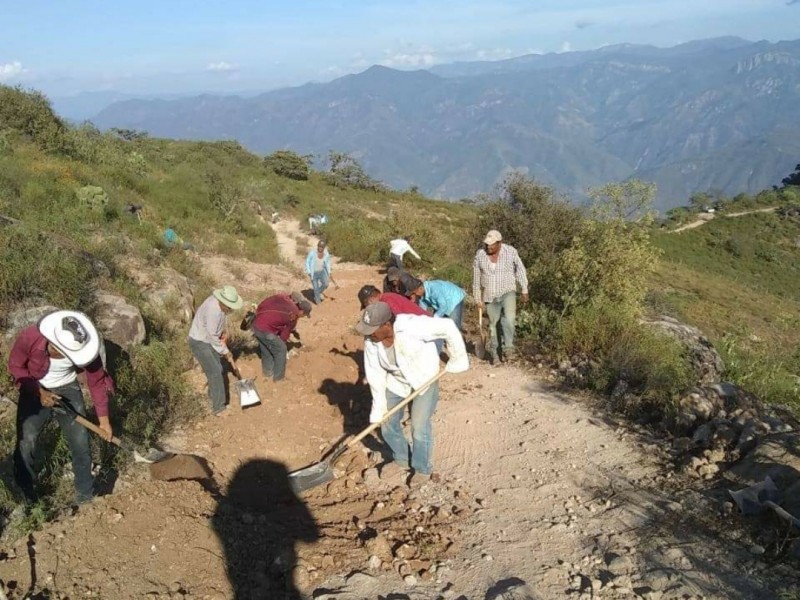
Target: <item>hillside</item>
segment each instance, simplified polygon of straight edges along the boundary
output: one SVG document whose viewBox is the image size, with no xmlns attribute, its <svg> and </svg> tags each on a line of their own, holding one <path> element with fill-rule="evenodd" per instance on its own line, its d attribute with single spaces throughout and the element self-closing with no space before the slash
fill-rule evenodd
<svg viewBox="0 0 800 600">
<path fill-rule="evenodd" d="M 490 190 L 508 169 L 520 169 L 573 197 L 582 199 L 587 187 L 631 177 L 655 181 L 659 189 L 657 207 L 663 210 L 680 204 L 696 191 L 718 190 L 731 195 L 769 188 L 794 166 L 800 153 L 800 68 L 800 42 L 752 43 L 732 37 L 688 43 L 668 49 L 637 45 L 615 45 L 595 51 L 526 56 L 506 61 L 443 66 L 427 71 L 404 72 L 378 67 L 325 84 L 311 84 L 248 98 L 209 96 L 171 100 L 130 100 L 107 107 L 92 120 L 101 128 L 126 127 L 149 131 L 154 135 L 190 139 L 235 139 L 257 153 L 283 148 L 324 156 L 332 148 L 352 153 L 373 176 L 400 190 L 414 185 L 427 194 L 452 200 Z"/>
</svg>

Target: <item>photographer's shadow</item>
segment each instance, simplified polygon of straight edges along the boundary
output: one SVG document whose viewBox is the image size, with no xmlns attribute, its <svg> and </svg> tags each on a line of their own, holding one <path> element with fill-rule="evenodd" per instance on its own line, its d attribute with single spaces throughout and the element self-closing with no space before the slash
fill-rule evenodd
<svg viewBox="0 0 800 600">
<path fill-rule="evenodd" d="M 286 466 L 282 463 L 258 458 L 241 465 L 232 478 L 225 495 L 219 496 L 217 508 L 212 520 L 212 525 L 224 548 L 227 574 L 236 600 L 251 600 L 262 599 L 289 600 L 302 598 L 293 581 L 293 571 L 296 565 L 295 542 L 310 542 L 319 539 L 319 529 L 309 510 L 290 488 Z"/>
</svg>

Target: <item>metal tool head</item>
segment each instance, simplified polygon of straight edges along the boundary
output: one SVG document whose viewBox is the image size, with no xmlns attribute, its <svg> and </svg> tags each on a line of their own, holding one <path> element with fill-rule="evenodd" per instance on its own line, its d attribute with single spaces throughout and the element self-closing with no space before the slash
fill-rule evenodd
<svg viewBox="0 0 800 600">
<path fill-rule="evenodd" d="M 236 382 L 236 387 L 238 391 L 240 399 L 240 407 L 245 408 L 261 404 L 261 399 L 255 387 L 254 379 L 241 379 Z"/>
</svg>

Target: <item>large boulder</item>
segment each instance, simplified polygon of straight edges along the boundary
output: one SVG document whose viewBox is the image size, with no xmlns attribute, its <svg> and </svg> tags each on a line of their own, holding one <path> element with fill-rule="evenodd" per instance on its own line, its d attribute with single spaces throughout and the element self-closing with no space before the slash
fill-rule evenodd
<svg viewBox="0 0 800 600">
<path fill-rule="evenodd" d="M 18 308 L 11 311 L 5 318 L 3 340 L 6 346 L 10 346 L 20 331 L 29 325 L 36 323 L 44 316 L 59 309 L 51 305 L 44 304 L 26 308 Z"/>
<path fill-rule="evenodd" d="M 187 278 L 176 270 L 163 266 L 152 268 L 146 268 L 139 265 L 128 264 L 127 269 L 129 275 L 138 286 L 148 307 L 161 314 L 169 322 L 175 325 L 189 325 L 194 315 L 194 300 L 192 291 Z"/>
<path fill-rule="evenodd" d="M 146 332 L 144 321 L 140 312 L 136 307 L 127 302 L 125 298 L 107 292 L 101 291 L 96 294 L 95 323 L 106 341 L 114 344 L 126 352 L 130 352 L 133 347 L 144 343 Z"/>
<path fill-rule="evenodd" d="M 655 328 L 668 334 L 682 343 L 687 350 L 691 365 L 696 375 L 698 384 L 708 384 L 720 381 L 724 370 L 724 364 L 722 359 L 707 337 L 697 328 L 680 322 L 673 318 L 666 316 L 662 316 L 652 319 L 643 319 L 643 324 Z"/>
</svg>

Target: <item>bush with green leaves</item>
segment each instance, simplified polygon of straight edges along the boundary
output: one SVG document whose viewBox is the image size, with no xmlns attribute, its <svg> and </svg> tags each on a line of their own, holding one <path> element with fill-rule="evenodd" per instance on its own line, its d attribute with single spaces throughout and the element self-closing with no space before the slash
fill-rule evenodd
<svg viewBox="0 0 800 600">
<path fill-rule="evenodd" d="M 46 151 L 63 152 L 68 151 L 69 147 L 67 137 L 68 127 L 53 111 L 48 100 L 41 92 L 14 87 L 0 85 L 0 129 L 15 131 L 29 139 Z"/>
<path fill-rule="evenodd" d="M 89 185 L 76 190 L 76 195 L 80 205 L 85 208 L 94 211 L 101 211 L 108 205 L 109 199 L 107 194 L 102 187 Z"/>
<path fill-rule="evenodd" d="M 264 162 L 265 166 L 280 176 L 291 179 L 304 181 L 309 179 L 311 155 L 302 156 L 294 152 L 287 150 L 278 150 L 265 157 Z"/>
<path fill-rule="evenodd" d="M 342 188 L 352 187 L 358 189 L 373 191 L 385 191 L 386 187 L 379 181 L 369 176 L 358 161 L 351 155 L 343 152 L 331 151 L 328 156 L 329 168 L 329 172 L 326 174 L 328 182 L 332 185 Z"/>
</svg>

